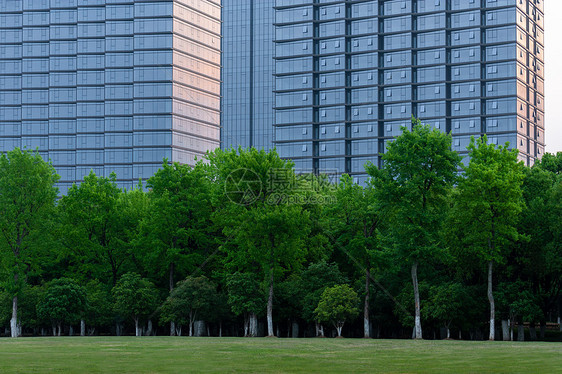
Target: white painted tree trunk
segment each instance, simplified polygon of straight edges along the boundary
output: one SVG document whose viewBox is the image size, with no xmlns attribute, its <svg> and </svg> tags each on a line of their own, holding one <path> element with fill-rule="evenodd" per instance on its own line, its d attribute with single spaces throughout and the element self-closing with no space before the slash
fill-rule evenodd
<svg viewBox="0 0 562 374">
<path fill-rule="evenodd" d="M 198 321 L 194 321 L 193 326 L 194 330 L 193 331 L 193 336 L 197 337 L 201 337 L 205 335 L 207 329 L 206 324 L 207 323 L 203 320 L 196 320 Z"/>
<path fill-rule="evenodd" d="M 299 336 L 299 324 L 297 322 L 293 322 L 292 325 L 291 337 L 294 338 L 298 338 Z"/>
<path fill-rule="evenodd" d="M 524 326 L 522 322 L 518 324 L 518 341 L 524 341 L 525 339 Z"/>
<path fill-rule="evenodd" d="M 446 330 L 447 332 L 447 339 L 450 339 L 450 330 L 447 326 Z"/>
<path fill-rule="evenodd" d="M 54 338 L 57 334 L 56 325 L 53 324 L 52 327 L 53 336 Z"/>
<path fill-rule="evenodd" d="M 412 264 L 411 272 L 414 292 L 415 306 L 415 339 L 422 339 L 421 313 L 420 300 L 417 272 L 418 263 L 417 261 Z"/>
<path fill-rule="evenodd" d="M 244 316 L 244 337 L 249 337 L 249 316 L 250 315 L 246 314 Z"/>
<path fill-rule="evenodd" d="M 193 335 L 193 322 L 190 322 L 189 325 L 189 337 L 192 337 Z"/>
<path fill-rule="evenodd" d="M 248 336 L 253 337 L 257 337 L 258 335 L 258 321 L 257 317 L 255 313 L 250 313 L 249 317 L 249 321 Z"/>
<path fill-rule="evenodd" d="M 152 320 L 149 320 L 147 324 L 147 331 L 146 335 L 149 336 L 151 336 L 153 333 L 153 325 Z"/>
<path fill-rule="evenodd" d="M 510 337 L 509 334 L 509 324 L 507 320 L 503 320 L 501 321 L 502 329 L 502 340 L 504 341 L 508 341 Z"/>
<path fill-rule="evenodd" d="M 273 284 L 274 278 L 273 269 L 271 269 L 270 279 L 269 286 L 269 292 L 267 308 L 267 316 L 268 334 L 269 338 L 274 336 L 273 323 L 272 313 L 273 307 Z"/>
<path fill-rule="evenodd" d="M 59 322 L 58 327 L 57 336 L 61 337 L 59 336 L 61 336 L 61 332 L 62 328 L 61 329 L 61 325 Z"/>
<path fill-rule="evenodd" d="M 12 301 L 12 316 L 10 322 L 11 337 L 13 338 L 17 338 L 19 336 L 18 331 L 18 297 L 14 296 Z"/>
<path fill-rule="evenodd" d="M 173 322 L 170 322 L 170 336 L 175 336 L 176 334 L 176 327 L 175 322 L 171 321 Z"/>
<path fill-rule="evenodd" d="M 82 337 L 86 335 L 86 325 L 84 320 L 81 320 L 80 323 L 80 336 L 82 336 Z"/>
<path fill-rule="evenodd" d="M 343 324 L 341 325 L 337 325 L 336 328 L 338 335 L 338 337 L 341 337 L 342 335 Z"/>
<path fill-rule="evenodd" d="M 530 339 L 531 341 L 535 341 L 537 340 L 536 327 L 534 323 L 531 323 L 529 329 L 530 335 Z"/>
<path fill-rule="evenodd" d="M 489 260 L 488 267 L 488 291 L 487 291 L 490 307 L 490 316 L 489 325 L 490 329 L 489 338 L 490 342 L 495 340 L 495 305 L 493 293 L 493 262 Z"/>
<path fill-rule="evenodd" d="M 137 337 L 142 336 L 142 332 L 140 327 L 139 326 L 139 321 L 138 319 L 134 319 L 135 325 L 135 336 Z"/>
</svg>

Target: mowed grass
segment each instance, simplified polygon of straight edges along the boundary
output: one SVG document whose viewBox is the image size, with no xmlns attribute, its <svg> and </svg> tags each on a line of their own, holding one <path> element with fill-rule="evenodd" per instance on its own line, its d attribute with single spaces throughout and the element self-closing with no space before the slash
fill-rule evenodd
<svg viewBox="0 0 562 374">
<path fill-rule="evenodd" d="M 304 373 L 546 373 L 562 373 L 562 343 L 471 342 L 453 341 L 374 340 L 354 339 L 290 339 L 246 338 L 126 337 L 62 337 L 58 338 L 22 338 L 15 340 L 4 338 L 0 339 L 0 373 L 195 373 L 199 372 L 222 373 L 236 372 L 269 373 L 299 372 Z"/>
</svg>

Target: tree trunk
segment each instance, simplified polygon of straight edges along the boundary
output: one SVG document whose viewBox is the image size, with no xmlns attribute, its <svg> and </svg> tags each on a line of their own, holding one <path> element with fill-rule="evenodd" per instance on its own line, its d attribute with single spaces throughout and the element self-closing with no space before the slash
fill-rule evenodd
<svg viewBox="0 0 562 374">
<path fill-rule="evenodd" d="M 135 326 L 135 336 L 139 337 L 140 336 L 142 335 L 141 330 L 139 326 L 139 321 L 137 317 L 135 320 L 134 318 Z"/>
<path fill-rule="evenodd" d="M 299 324 L 297 322 L 293 322 L 292 325 L 291 337 L 294 338 L 298 338 L 299 336 Z"/>
<path fill-rule="evenodd" d="M 546 327 L 546 320 L 541 320 L 540 325 L 540 339 L 543 340 L 545 339 Z"/>
<path fill-rule="evenodd" d="M 52 326 L 53 337 L 56 337 L 57 333 L 56 334 L 57 329 L 56 331 L 56 326 L 54 323 Z"/>
<path fill-rule="evenodd" d="M 420 298 L 418 284 L 417 269 L 418 265 L 417 261 L 413 263 L 411 270 L 412 279 L 414 292 L 415 306 L 415 339 L 422 339 L 421 313 L 420 302 Z"/>
<path fill-rule="evenodd" d="M 73 336 L 74 334 L 74 330 L 71 324 L 69 327 L 69 336 Z"/>
<path fill-rule="evenodd" d="M 370 286 L 370 272 L 368 268 L 366 271 L 365 290 L 364 313 L 364 338 L 370 338 L 370 325 L 369 314 Z"/>
<path fill-rule="evenodd" d="M 220 321 L 219 324 L 219 337 L 222 337 L 222 321 Z"/>
<path fill-rule="evenodd" d="M 192 337 L 193 335 L 193 322 L 190 321 L 189 324 L 189 337 Z"/>
<path fill-rule="evenodd" d="M 489 341 L 495 341 L 495 305 L 492 286 L 493 276 L 493 261 L 489 261 L 488 266 L 488 288 L 487 292 L 490 306 L 490 326 Z"/>
<path fill-rule="evenodd" d="M 502 340 L 504 341 L 508 341 L 510 337 L 509 334 L 509 325 L 507 320 L 503 320 L 501 321 L 502 331 Z"/>
<path fill-rule="evenodd" d="M 84 337 L 86 334 L 86 327 L 85 320 L 82 319 L 80 322 L 80 336 Z"/>
<path fill-rule="evenodd" d="M 336 325 L 336 328 L 337 332 L 339 338 L 340 336 L 341 338 L 342 334 L 343 325 L 338 325 L 337 327 Z"/>
<path fill-rule="evenodd" d="M 524 341 L 525 339 L 524 326 L 522 322 L 518 324 L 518 341 Z"/>
<path fill-rule="evenodd" d="M 174 288 L 174 271 L 175 267 L 173 263 L 170 263 L 169 270 L 169 286 L 170 294 Z M 176 326 L 174 321 L 170 321 L 170 336 L 175 336 L 176 334 Z"/>
<path fill-rule="evenodd" d="M 146 335 L 149 336 L 151 336 L 153 333 L 153 325 L 152 320 L 149 320 L 147 324 L 147 331 Z"/>
<path fill-rule="evenodd" d="M 17 295 L 13 297 L 12 304 L 12 316 L 10 322 L 11 336 L 12 338 L 16 338 L 19 336 L 18 331 L 18 322 L 17 318 L 18 314 L 18 299 Z"/>
<path fill-rule="evenodd" d="M 316 337 L 325 337 L 324 334 L 324 330 L 322 324 L 320 324 L 317 320 L 315 323 L 316 335 Z"/>
<path fill-rule="evenodd" d="M 531 322 L 529 330 L 530 330 L 530 340 L 532 341 L 536 341 L 537 339 L 536 331 L 536 327 L 534 322 Z"/>
<path fill-rule="evenodd" d="M 273 267 L 270 271 L 269 293 L 267 308 L 267 317 L 268 333 L 268 337 L 273 337 L 274 335 L 273 324 L 272 312 L 273 308 L 273 290 L 274 278 Z"/>
<path fill-rule="evenodd" d="M 248 336 L 253 337 L 257 337 L 258 335 L 258 322 L 257 315 L 254 313 L 250 313 L 249 315 L 248 328 Z"/>
<path fill-rule="evenodd" d="M 62 328 L 61 327 L 61 323 L 59 323 L 58 326 L 57 336 L 61 337 L 59 336 L 61 336 L 61 332 Z"/>
<path fill-rule="evenodd" d="M 447 339 L 450 339 L 450 330 L 448 326 L 446 329 L 447 335 Z"/>
<path fill-rule="evenodd" d="M 249 337 L 249 325 L 250 323 L 249 316 L 246 312 L 244 315 L 244 337 Z"/>
<path fill-rule="evenodd" d="M 121 336 L 121 325 L 120 323 L 116 323 L 116 336 Z"/>
</svg>

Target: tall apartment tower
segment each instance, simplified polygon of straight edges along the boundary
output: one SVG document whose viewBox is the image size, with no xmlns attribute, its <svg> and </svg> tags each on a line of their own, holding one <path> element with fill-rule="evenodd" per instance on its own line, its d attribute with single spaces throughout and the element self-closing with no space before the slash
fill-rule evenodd
<svg viewBox="0 0 562 374">
<path fill-rule="evenodd" d="M 140 179 L 147 179 L 157 170 L 163 159 L 189 164 L 209 150 L 217 148 L 220 143 L 220 0 L 0 0 L 0 153 L 18 147 L 33 149 L 38 148 L 44 157 L 51 159 L 61 178 L 59 186 L 62 193 L 92 170 L 106 176 L 115 170 L 120 187 L 130 187 Z"/>
<path fill-rule="evenodd" d="M 363 165 L 368 161 L 379 164 L 389 141 L 401 133 L 401 126 L 410 127 L 412 115 L 443 131 L 452 133 L 454 150 L 465 153 L 471 137 L 487 133 L 489 142 L 500 144 L 507 142 L 520 151 L 520 159 L 530 165 L 544 153 L 544 33 L 543 0 L 359 0 L 355 1 L 275 0 L 275 144 L 281 156 L 295 160 L 297 168 L 322 172 L 334 170 L 349 173 L 361 184 L 366 178 Z"/>
<path fill-rule="evenodd" d="M 222 16 L 223 53 L 222 58 L 222 85 L 221 144 L 224 149 L 242 146 L 243 148 L 252 147 L 259 149 L 271 149 L 273 145 L 274 99 L 273 95 L 274 51 L 273 35 L 274 31 L 274 0 L 222 0 L 223 11 Z"/>
</svg>

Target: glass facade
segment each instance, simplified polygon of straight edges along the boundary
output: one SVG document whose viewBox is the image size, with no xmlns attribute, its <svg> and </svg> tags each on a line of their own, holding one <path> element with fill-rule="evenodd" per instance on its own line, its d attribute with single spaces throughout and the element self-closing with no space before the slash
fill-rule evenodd
<svg viewBox="0 0 562 374">
<path fill-rule="evenodd" d="M 273 93 L 274 53 L 273 35 L 274 9 L 274 0 L 223 0 L 223 24 L 222 59 L 223 63 L 222 76 L 222 97 L 221 138 L 223 148 L 238 147 L 253 147 L 267 150 L 272 148 L 273 139 L 274 103 Z"/>
<path fill-rule="evenodd" d="M 220 137 L 220 2 L 209 0 L 170 0 L 166 1 L 122 0 L 1 0 L 0 8 L 0 153 L 17 147 L 38 149 L 44 157 L 51 159 L 61 178 L 59 187 L 63 195 L 73 182 L 80 181 L 91 170 L 106 176 L 115 171 L 120 187 L 130 187 L 140 179 L 146 179 L 153 175 L 165 157 L 171 161 L 192 164 L 207 151 L 219 147 Z"/>
<path fill-rule="evenodd" d="M 275 0 L 275 144 L 280 155 L 294 160 L 298 169 L 330 172 L 334 169 L 351 174 L 358 183 L 366 180 L 364 165 L 368 160 L 378 165 L 390 139 L 400 134 L 402 126 L 410 127 L 412 115 L 453 136 L 453 149 L 465 154 L 471 136 L 487 134 L 490 142 L 502 144 L 508 141 L 520 151 L 520 159 L 530 165 L 544 153 L 544 29 L 543 0 L 372 0 L 342 1 L 306 0 Z"/>
</svg>

